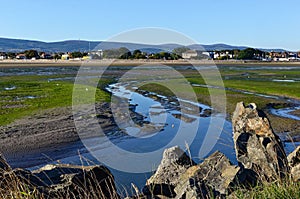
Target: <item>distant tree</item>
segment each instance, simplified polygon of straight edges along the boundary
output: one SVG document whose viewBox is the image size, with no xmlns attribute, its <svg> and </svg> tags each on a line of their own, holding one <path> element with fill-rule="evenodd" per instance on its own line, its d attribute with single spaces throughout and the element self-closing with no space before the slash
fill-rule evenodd
<svg viewBox="0 0 300 199">
<path fill-rule="evenodd" d="M 8 52 L 7 55 L 9 59 L 15 59 L 16 57 L 16 53 L 12 52 Z"/>
<path fill-rule="evenodd" d="M 115 58 L 119 58 L 121 54 L 120 55 L 119 49 L 107 49 L 103 51 L 103 58 L 113 59 Z"/>
<path fill-rule="evenodd" d="M 239 49 L 234 49 L 232 55 L 233 53 L 233 58 L 237 59 L 240 51 Z"/>
<path fill-rule="evenodd" d="M 71 53 L 71 58 L 82 58 L 83 56 L 83 55 L 80 51 L 76 51 Z"/>
<path fill-rule="evenodd" d="M 133 53 L 133 55 L 132 55 L 134 59 L 138 59 L 139 57 L 142 53 L 141 51 L 137 49 L 138 50 L 134 50 Z"/>
<path fill-rule="evenodd" d="M 61 59 L 62 54 L 65 54 L 63 53 L 55 53 L 53 57 L 53 58 L 59 60 L 57 59 Z"/>
<path fill-rule="evenodd" d="M 252 48 L 247 48 L 247 49 L 240 51 L 239 56 L 238 54 L 238 59 L 247 60 L 247 59 L 249 60 L 254 59 L 255 54 L 256 50 Z"/>
<path fill-rule="evenodd" d="M 173 49 L 172 53 L 173 52 L 175 54 L 179 55 L 180 57 L 183 55 L 181 54 L 187 51 L 192 49 L 189 48 L 187 47 L 180 47 Z"/>
<path fill-rule="evenodd" d="M 119 47 L 119 52 L 120 56 L 118 57 L 121 59 L 130 59 L 132 55 L 130 51 L 130 50 L 125 47 L 121 47 L 120 49 Z"/>
<path fill-rule="evenodd" d="M 141 52 L 141 50 L 137 50 L 139 49 L 135 50 L 134 51 L 132 55 L 132 58 L 137 59 L 145 59 L 146 57 L 146 53 Z"/>
<path fill-rule="evenodd" d="M 26 50 L 24 53 L 27 59 L 28 57 L 28 59 L 35 58 L 39 58 L 39 55 L 37 51 L 35 50 Z"/>
</svg>

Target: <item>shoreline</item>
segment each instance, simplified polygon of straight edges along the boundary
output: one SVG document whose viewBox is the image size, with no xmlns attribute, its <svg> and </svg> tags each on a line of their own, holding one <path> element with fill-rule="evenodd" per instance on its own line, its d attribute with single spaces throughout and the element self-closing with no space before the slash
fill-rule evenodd
<svg viewBox="0 0 300 199">
<path fill-rule="evenodd" d="M 27 67 L 65 67 L 69 66 L 78 67 L 82 65 L 89 66 L 105 66 L 109 65 L 116 66 L 126 66 L 147 65 L 195 65 L 228 65 L 251 66 L 259 65 L 270 66 L 300 66 L 300 62 L 273 62 L 251 61 L 241 61 L 233 60 L 229 61 L 223 60 L 168 60 L 122 60 L 118 59 L 114 60 L 115 59 L 109 60 L 91 60 L 87 61 L 73 60 L 0 60 L 0 68 L 4 68 Z"/>
</svg>

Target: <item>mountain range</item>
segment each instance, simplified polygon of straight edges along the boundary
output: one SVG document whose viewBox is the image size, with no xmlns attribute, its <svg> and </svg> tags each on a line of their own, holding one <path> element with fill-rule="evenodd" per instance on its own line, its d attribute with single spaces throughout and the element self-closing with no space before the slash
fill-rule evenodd
<svg viewBox="0 0 300 199">
<path fill-rule="evenodd" d="M 162 51 L 171 51 L 175 48 L 180 47 L 183 45 L 175 44 L 169 44 L 153 45 L 147 44 L 127 43 L 117 42 L 95 41 L 75 40 L 71 40 L 55 42 L 46 42 L 30 40 L 16 39 L 4 38 L 0 38 L 0 52 L 19 52 L 32 49 L 39 51 L 52 52 L 62 52 L 85 51 L 96 50 L 103 49 L 101 50 L 125 47 L 132 51 L 132 50 L 139 49 L 145 52 L 149 52 L 154 53 Z M 235 46 L 224 44 L 215 44 L 209 45 L 193 44 L 193 45 L 186 46 L 191 49 L 198 50 L 203 50 L 203 47 L 206 51 L 223 50 L 228 50 L 237 49 L 242 50 L 248 48 L 247 46 Z M 267 49 L 257 48 L 264 51 L 276 51 L 274 52 L 286 51 L 283 49 Z"/>
</svg>

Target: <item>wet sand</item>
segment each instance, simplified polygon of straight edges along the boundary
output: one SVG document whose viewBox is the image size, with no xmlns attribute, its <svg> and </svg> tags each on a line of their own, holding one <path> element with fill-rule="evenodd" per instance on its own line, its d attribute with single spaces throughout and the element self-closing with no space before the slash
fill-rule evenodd
<svg viewBox="0 0 300 199">
<path fill-rule="evenodd" d="M 78 149 L 82 148 L 83 146 L 78 135 L 73 118 L 72 107 L 63 107 L 51 109 L 43 110 L 31 116 L 25 117 L 5 126 L 0 126 L 0 141 L 1 151 L 12 165 L 13 166 L 22 160 L 28 162 L 21 165 L 31 166 L 42 160 L 35 160 L 36 156 L 42 158 L 40 154 L 45 154 L 44 161 L 54 158 L 58 158 L 61 156 L 65 156 L 76 155 Z M 104 132 L 116 131 L 119 128 L 114 124 L 108 103 L 102 103 L 95 106 L 97 114 L 102 116 L 96 119 Z"/>
</svg>

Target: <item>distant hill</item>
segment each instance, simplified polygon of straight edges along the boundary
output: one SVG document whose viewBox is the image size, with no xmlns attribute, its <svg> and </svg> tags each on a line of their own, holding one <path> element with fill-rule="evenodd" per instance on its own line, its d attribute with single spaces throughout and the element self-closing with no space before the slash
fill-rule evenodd
<svg viewBox="0 0 300 199">
<path fill-rule="evenodd" d="M 11 52 L 18 52 L 26 50 L 33 49 L 40 51 L 51 52 L 62 52 L 83 51 L 87 51 L 95 49 L 101 43 L 101 50 L 115 48 L 126 47 L 131 50 L 139 49 L 148 53 L 151 52 L 155 53 L 161 51 L 171 51 L 175 48 L 182 46 L 178 44 L 147 45 L 149 44 L 124 43 L 118 42 L 87 41 L 81 40 L 71 40 L 55 42 L 47 42 L 27 40 L 17 39 L 0 38 L 0 51 Z M 225 50 L 238 49 L 242 50 L 249 47 L 245 46 L 233 46 L 225 44 L 216 44 L 208 45 L 194 44 L 187 47 L 196 50 L 200 50 L 204 48 L 206 51 L 221 50 Z M 267 51 L 286 51 L 283 49 L 260 49 Z"/>
</svg>

